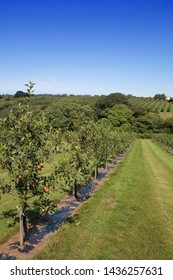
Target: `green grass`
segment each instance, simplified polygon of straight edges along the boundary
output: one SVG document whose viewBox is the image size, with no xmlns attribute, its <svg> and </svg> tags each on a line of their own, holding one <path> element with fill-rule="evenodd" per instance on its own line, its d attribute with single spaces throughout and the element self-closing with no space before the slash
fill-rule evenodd
<svg viewBox="0 0 173 280">
<path fill-rule="evenodd" d="M 17 195 L 6 194 L 2 194 L 4 195 L 1 195 L 0 204 L 0 217 L 1 221 L 0 232 L 0 243 L 1 243 L 5 242 L 8 238 L 16 233 L 19 229 L 19 225 L 18 220 L 19 220 L 18 216 L 18 212 L 16 206 L 19 206 L 19 201 Z M 56 155 L 52 164 L 50 164 L 46 163 L 44 168 L 42 172 L 43 175 L 49 175 L 52 169 L 52 165 L 57 163 L 59 159 L 59 155 Z M 60 192 L 55 191 L 57 192 L 51 192 L 49 196 L 49 198 L 56 202 L 60 200 L 66 194 L 62 191 L 58 191 Z M 0 180 L 4 177 L 7 181 L 8 179 L 8 172 L 5 170 L 0 169 Z M 36 198 L 29 200 L 29 204 L 31 205 Z"/>
<path fill-rule="evenodd" d="M 138 140 L 134 145 L 127 156 L 99 189 L 94 194 L 90 199 L 83 204 L 72 221 L 64 224 L 59 231 L 53 234 L 49 240 L 34 257 L 34 259 L 116 259 L 173 259 L 173 202 L 173 157 L 161 149 L 149 140 Z"/>
</svg>

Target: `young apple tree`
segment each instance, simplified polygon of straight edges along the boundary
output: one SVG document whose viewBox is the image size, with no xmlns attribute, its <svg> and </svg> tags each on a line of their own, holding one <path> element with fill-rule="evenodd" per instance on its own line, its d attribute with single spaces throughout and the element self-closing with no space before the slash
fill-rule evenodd
<svg viewBox="0 0 173 280">
<path fill-rule="evenodd" d="M 24 241 L 27 237 L 27 215 L 29 208 L 28 202 L 30 198 L 36 197 L 35 199 L 39 200 L 40 208 L 40 213 L 43 212 L 45 206 L 47 211 L 52 207 L 51 202 L 48 197 L 49 192 L 51 187 L 55 186 L 56 178 L 54 170 L 49 176 L 44 176 L 42 172 L 45 162 L 49 161 L 53 150 L 53 132 L 43 116 L 37 119 L 34 114 L 30 109 L 30 105 L 23 109 L 19 106 L 17 113 L 11 112 L 7 117 L 0 121 L 0 125 L 2 149 L 0 156 L 0 162 L 3 167 L 8 170 L 9 176 L 7 183 L 4 179 L 2 182 L 0 188 L 1 193 L 11 193 L 18 196 L 20 204 L 18 208 L 20 211 L 20 244 L 23 245 Z M 34 83 L 30 82 L 27 86 L 29 95 L 32 92 Z"/>
<path fill-rule="evenodd" d="M 91 184 L 93 178 L 92 177 L 92 173 L 94 166 L 94 162 L 92 158 L 90 156 L 89 150 L 81 145 L 81 140 L 77 132 L 68 132 L 66 136 L 66 140 L 63 141 L 61 147 L 61 154 L 62 156 L 60 161 L 59 162 L 59 168 L 58 172 L 59 176 L 59 183 L 61 180 L 61 183 L 62 187 L 68 190 L 73 194 L 76 199 L 78 199 L 78 195 L 77 193 L 79 188 Z"/>
</svg>

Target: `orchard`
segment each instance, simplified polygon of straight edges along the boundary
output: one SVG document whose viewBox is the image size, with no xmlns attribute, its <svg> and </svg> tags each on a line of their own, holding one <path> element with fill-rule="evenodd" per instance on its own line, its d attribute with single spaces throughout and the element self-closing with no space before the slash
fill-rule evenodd
<svg viewBox="0 0 173 280">
<path fill-rule="evenodd" d="M 47 214 L 54 210 L 54 203 L 50 200 L 49 195 L 52 190 L 55 191 L 62 189 L 70 193 L 78 200 L 78 189 L 87 185 L 91 185 L 94 179 L 97 179 L 98 175 L 99 167 L 106 167 L 108 162 L 112 162 L 121 154 L 126 150 L 133 140 L 133 135 L 127 132 L 117 131 L 103 121 L 98 121 L 90 120 L 87 114 L 83 116 L 82 122 L 74 122 L 70 130 L 61 131 L 51 125 L 43 113 L 36 116 L 34 110 L 32 110 L 32 95 L 34 91 L 35 83 L 30 82 L 26 84 L 28 96 L 28 102 L 26 106 L 18 105 L 18 110 L 12 111 L 4 118 L 0 122 L 0 127 L 1 133 L 0 140 L 1 144 L 0 163 L 2 168 L 8 171 L 8 180 L 2 180 L 0 188 L 1 194 L 8 193 L 19 197 L 19 205 L 16 205 L 20 216 L 20 245 L 23 246 L 24 242 L 27 238 L 27 219 L 28 215 L 31 211 L 28 201 L 34 198 L 37 202 L 37 209 L 40 216 Z M 52 169 L 49 175 L 43 175 L 43 171 L 47 162 L 52 162 L 55 155 L 59 157 L 57 165 L 52 165 Z"/>
</svg>

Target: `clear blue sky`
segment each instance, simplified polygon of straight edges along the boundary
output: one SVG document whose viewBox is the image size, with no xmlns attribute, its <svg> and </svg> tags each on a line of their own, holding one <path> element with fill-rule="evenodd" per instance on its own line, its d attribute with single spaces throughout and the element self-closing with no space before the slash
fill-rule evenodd
<svg viewBox="0 0 173 280">
<path fill-rule="evenodd" d="M 101 0 L 97 1 L 91 0 L 21 0 L 0 0 L 0 93 L 14 93 L 18 90 L 25 90 L 24 84 L 30 80 L 36 82 L 36 93 L 98 94 L 108 94 L 114 92 L 121 92 L 125 94 L 133 94 L 137 96 L 152 96 L 157 93 L 164 93 L 168 96 L 173 96 L 173 0 Z"/>
</svg>

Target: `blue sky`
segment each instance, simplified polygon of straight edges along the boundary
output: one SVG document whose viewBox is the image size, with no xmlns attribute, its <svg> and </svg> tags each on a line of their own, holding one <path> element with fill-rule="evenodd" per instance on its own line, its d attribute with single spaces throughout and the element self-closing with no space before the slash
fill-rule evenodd
<svg viewBox="0 0 173 280">
<path fill-rule="evenodd" d="M 36 93 L 97 94 L 108 94 L 114 92 L 121 92 L 125 94 L 132 94 L 138 96 L 152 96 L 157 93 L 164 93 L 168 96 L 173 96 L 173 0 L 102 0 L 98 1 L 90 0 L 51 0 L 47 1 L 33 0 L 28 1 L 0 0 L 0 93 L 14 93 L 18 90 L 25 90 L 24 84 L 30 80 L 36 82 Z"/>
</svg>

